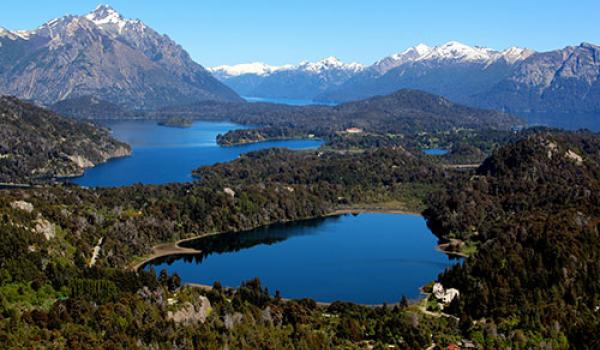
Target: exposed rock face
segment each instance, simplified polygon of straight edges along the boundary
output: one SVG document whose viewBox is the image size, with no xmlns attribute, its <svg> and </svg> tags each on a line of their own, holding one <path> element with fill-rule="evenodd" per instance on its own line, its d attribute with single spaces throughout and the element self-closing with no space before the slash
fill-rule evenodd
<svg viewBox="0 0 600 350">
<path fill-rule="evenodd" d="M 578 46 L 572 46 L 559 50 L 531 55 L 518 66 L 512 74 L 500 82 L 489 91 L 476 96 L 483 106 L 499 108 L 504 107 L 511 111 L 518 112 L 566 112 L 589 113 L 600 112 L 600 46 L 584 43 Z"/>
<path fill-rule="evenodd" d="M 236 194 L 235 191 L 228 187 L 226 188 L 224 188 L 223 192 L 233 198 Z"/>
<path fill-rule="evenodd" d="M 189 302 L 185 302 L 180 309 L 174 312 L 169 310 L 167 317 L 177 323 L 196 324 L 205 322 L 212 309 L 210 302 L 206 297 L 200 295 L 198 305 L 196 306 Z"/>
<path fill-rule="evenodd" d="M 22 210 L 27 212 L 28 213 L 32 213 L 34 209 L 34 207 L 31 203 L 24 201 L 15 201 L 11 203 L 11 207 L 14 209 Z"/>
<path fill-rule="evenodd" d="M 11 156 L 0 159 L 0 182 L 23 183 L 45 181 L 52 178 L 72 176 L 82 174 L 84 169 L 106 161 L 111 158 L 129 155 L 131 151 L 129 146 L 111 138 L 108 131 L 97 127 L 89 123 L 84 123 L 63 117 L 45 110 L 9 97 L 0 97 L 0 154 L 7 154 Z"/>
<path fill-rule="evenodd" d="M 561 114 L 567 113 L 590 114 L 600 113 L 600 46 L 587 43 L 547 52 L 539 52 L 515 47 L 502 51 L 467 46 L 456 42 L 451 42 L 444 45 L 432 48 L 421 45 L 383 59 L 353 76 L 341 85 L 328 90 L 316 97 L 320 100 L 331 101 L 346 101 L 387 94 L 402 88 L 417 89 L 441 95 L 458 102 L 480 107 L 496 109 L 514 113 Z"/>
<path fill-rule="evenodd" d="M 165 35 L 161 35 L 138 20 L 126 19 L 110 7 L 104 5 L 84 16 L 67 16 L 55 19 L 32 31 L 18 32 L 7 32 L 0 36 L 0 92 L 48 105 L 66 99 L 92 95 L 111 102 L 133 108 L 150 108 L 159 106 L 190 103 L 204 100 L 235 101 L 241 100 L 234 92 L 219 82 L 200 65 L 194 62 L 184 49 Z"/>
<path fill-rule="evenodd" d="M 34 230 L 36 233 L 44 235 L 45 239 L 49 240 L 55 237 L 56 235 L 56 230 L 54 224 L 45 219 L 40 216 L 40 217 L 37 218 L 35 222 L 35 226 Z"/>
<path fill-rule="evenodd" d="M 95 163 L 93 163 L 84 157 L 80 155 L 69 155 L 68 158 L 80 168 L 86 168 L 93 167 Z"/>
</svg>

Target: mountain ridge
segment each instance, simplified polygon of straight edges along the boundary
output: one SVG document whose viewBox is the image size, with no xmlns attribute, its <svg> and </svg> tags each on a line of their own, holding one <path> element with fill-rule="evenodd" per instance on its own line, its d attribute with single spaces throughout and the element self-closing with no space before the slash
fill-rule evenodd
<svg viewBox="0 0 600 350">
<path fill-rule="evenodd" d="M 241 101 L 236 93 L 216 80 L 205 68 L 194 62 L 186 51 L 167 36 L 160 34 L 140 21 L 127 19 L 107 5 L 100 5 L 94 11 L 82 16 L 69 15 L 53 19 L 33 30 L 12 32 L 5 29 L 0 32 L 0 92 L 35 101 L 40 104 L 49 105 L 70 97 L 93 95 L 108 101 L 132 108 L 152 108 L 170 104 L 189 103 L 200 100 Z"/>
</svg>

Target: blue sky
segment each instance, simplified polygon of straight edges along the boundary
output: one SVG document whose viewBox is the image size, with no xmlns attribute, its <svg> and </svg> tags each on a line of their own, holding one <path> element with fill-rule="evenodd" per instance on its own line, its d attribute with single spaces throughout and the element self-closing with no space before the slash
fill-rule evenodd
<svg viewBox="0 0 600 350">
<path fill-rule="evenodd" d="M 273 64 L 296 63 L 302 60 L 315 60 L 332 55 L 348 62 L 370 63 L 382 57 L 422 42 L 432 46 L 452 40 L 500 49 L 512 46 L 524 46 L 543 51 L 586 42 L 600 44 L 600 0 L 559 1 L 509 0 L 496 1 L 472 0 L 425 0 L 413 1 L 391 0 L 346 1 L 336 0 L 195 0 L 102 0 L 127 17 L 139 18 L 159 32 L 167 34 L 189 51 L 194 59 L 205 66 L 261 61 Z M 17 1 L 3 2 L 0 14 L 0 25 L 13 30 L 34 28 L 52 18 L 68 14 L 83 14 L 93 10 L 100 0 L 53 0 L 49 1 Z"/>
</svg>

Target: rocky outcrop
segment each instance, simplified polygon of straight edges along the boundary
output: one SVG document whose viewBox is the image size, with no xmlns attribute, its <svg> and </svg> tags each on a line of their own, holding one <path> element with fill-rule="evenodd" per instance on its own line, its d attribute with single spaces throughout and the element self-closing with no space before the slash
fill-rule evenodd
<svg viewBox="0 0 600 350">
<path fill-rule="evenodd" d="M 167 318 L 177 323 L 191 324 L 204 323 L 212 310 L 210 302 L 205 296 L 200 296 L 197 305 L 195 305 L 190 302 L 184 302 L 180 308 L 176 311 L 168 311 Z"/>
<path fill-rule="evenodd" d="M 25 201 L 15 201 L 11 203 L 11 207 L 14 209 L 16 209 L 24 211 L 28 213 L 32 213 L 34 209 L 34 208 L 33 204 L 30 203 Z"/>
<path fill-rule="evenodd" d="M 44 236 L 46 240 L 48 240 L 53 239 L 56 235 L 56 229 L 54 224 L 40 216 L 34 221 L 35 225 L 34 232 L 35 232 Z"/>
</svg>

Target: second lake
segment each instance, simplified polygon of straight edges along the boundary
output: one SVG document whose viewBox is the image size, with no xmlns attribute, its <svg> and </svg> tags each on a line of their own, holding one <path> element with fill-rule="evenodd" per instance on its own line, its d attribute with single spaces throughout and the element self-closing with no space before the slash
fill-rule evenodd
<svg viewBox="0 0 600 350">
<path fill-rule="evenodd" d="M 174 256 L 157 259 L 146 265 L 145 269 L 154 268 L 157 273 L 164 268 L 171 274 L 177 271 L 183 282 L 209 285 L 218 280 L 223 286 L 236 287 L 242 282 L 258 277 L 272 294 L 278 289 L 285 298 L 311 298 L 318 301 L 327 302 L 338 300 L 365 304 L 396 303 L 404 296 L 413 299 L 419 297 L 421 286 L 437 278 L 438 274 L 458 261 L 435 249 L 438 240 L 429 230 L 423 217 L 416 215 L 367 213 L 358 215 L 345 215 L 285 224 L 273 225 L 242 233 L 229 233 L 205 237 L 183 243 L 182 246 L 201 249 L 203 254 Z"/>
<path fill-rule="evenodd" d="M 273 147 L 284 147 L 292 149 L 299 149 L 318 148 L 323 142 L 319 140 L 302 140 L 270 141 L 230 147 L 220 147 L 216 142 L 216 136 L 231 130 L 244 128 L 244 126 L 223 122 L 206 122 L 202 121 L 194 122 L 191 128 L 176 128 L 159 126 L 156 121 L 111 121 L 103 124 L 112 131 L 114 137 L 129 144 L 132 148 L 132 156 L 112 160 L 108 162 L 86 170 L 84 176 L 71 180 L 76 184 L 92 187 L 110 187 L 131 185 L 136 183 L 149 184 L 162 184 L 176 182 L 189 182 L 193 180 L 192 170 L 205 165 L 212 165 L 219 162 L 226 162 L 236 158 L 241 154 L 261 149 Z"/>
</svg>

